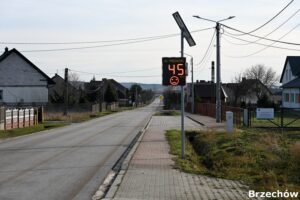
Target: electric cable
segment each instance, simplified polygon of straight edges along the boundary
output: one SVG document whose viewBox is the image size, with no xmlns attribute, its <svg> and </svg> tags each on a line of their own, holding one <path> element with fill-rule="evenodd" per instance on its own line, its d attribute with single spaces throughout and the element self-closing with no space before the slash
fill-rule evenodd
<svg viewBox="0 0 300 200">
<path fill-rule="evenodd" d="M 299 13 L 300 9 L 297 9 L 299 10 L 295 10 L 297 11 L 295 12 L 286 20 L 277 27 L 267 34 L 262 37 L 266 37 L 270 35 L 276 31 L 284 25 Z M 236 43 L 236 45 L 248 45 L 259 41 L 263 39 L 260 38 L 258 39 L 257 40 L 245 43 Z M 227 33 L 231 34 L 228 32 L 227 32 Z M 235 35 L 234 33 L 233 35 Z"/>
<path fill-rule="evenodd" d="M 204 60 L 208 53 L 209 49 L 210 49 L 216 34 L 216 31 L 214 31 L 211 39 L 208 47 L 206 50 L 206 51 L 200 62 L 195 65 L 196 66 L 201 65 L 201 64 Z"/>
<path fill-rule="evenodd" d="M 244 32 L 241 34 L 234 34 L 237 36 L 241 36 L 243 35 L 252 33 L 257 31 L 258 30 L 262 28 L 268 24 L 272 21 L 277 17 L 285 10 L 295 1 L 293 0 L 291 0 L 288 4 L 275 15 L 270 19 L 266 22 L 258 27 L 248 32 Z"/>
<path fill-rule="evenodd" d="M 300 46 L 300 43 L 287 42 L 285 41 L 276 40 L 268 38 L 255 35 L 246 33 L 237 29 L 230 27 L 226 25 L 222 25 L 225 27 L 232 30 L 239 32 L 244 33 L 250 36 L 258 38 L 269 41 L 280 43 L 289 45 Z M 235 36 L 232 36 L 234 34 L 230 34 L 233 38 Z M 249 40 L 248 42 L 250 42 Z M 257 42 L 256 44 L 258 44 Z"/>
<path fill-rule="evenodd" d="M 296 49 L 283 47 L 271 45 L 261 43 L 256 42 L 252 44 L 255 44 L 265 46 L 271 47 L 273 48 L 287 50 L 296 51 L 300 51 L 300 49 Z M 248 42 L 249 42 L 251 41 L 243 39 L 230 35 L 229 35 L 225 33 L 222 35 L 224 35 L 231 38 L 241 41 Z M 231 44 L 235 44 L 236 43 L 230 42 Z M 229 41 L 227 40 L 225 39 L 225 41 Z"/>
<path fill-rule="evenodd" d="M 273 47 L 271 46 L 277 42 L 274 42 L 269 45 L 259 50 L 247 55 L 241 56 L 229 56 L 232 58 L 244 58 L 252 56 L 257 54 L 271 47 Z M 292 29 L 281 37 L 280 36 L 279 40 L 283 38 L 289 34 L 299 26 L 300 24 L 297 25 Z"/>
</svg>

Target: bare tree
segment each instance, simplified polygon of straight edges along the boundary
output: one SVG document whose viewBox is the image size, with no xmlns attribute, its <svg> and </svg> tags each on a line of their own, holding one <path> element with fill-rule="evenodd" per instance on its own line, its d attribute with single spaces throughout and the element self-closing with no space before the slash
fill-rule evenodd
<svg viewBox="0 0 300 200">
<path fill-rule="evenodd" d="M 69 78 L 68 76 L 69 82 L 70 84 L 77 89 L 79 89 L 80 85 L 80 79 L 78 74 L 73 72 L 69 73 Z"/>
<path fill-rule="evenodd" d="M 244 76 L 248 79 L 257 79 L 259 80 L 265 85 L 269 88 L 275 85 L 278 81 L 278 76 L 276 76 L 276 72 L 270 67 L 266 67 L 266 66 L 262 64 L 258 64 L 253 66 L 252 67 L 247 69 L 244 73 Z"/>
<path fill-rule="evenodd" d="M 83 95 L 82 92 L 80 85 L 80 81 L 79 76 L 77 73 L 74 73 L 72 72 L 68 74 L 69 85 L 71 85 L 72 87 L 69 86 L 68 92 L 69 96 L 69 103 L 70 101 L 73 105 L 74 104 L 79 102 L 82 95 Z"/>
<path fill-rule="evenodd" d="M 251 87 L 247 82 L 243 82 L 243 74 L 241 73 L 237 73 L 232 80 L 232 83 L 230 84 L 228 84 L 228 86 L 232 92 L 232 95 L 233 99 L 232 104 L 235 106 L 237 106 L 239 100 L 241 100 L 241 97 L 245 96 Z"/>
</svg>

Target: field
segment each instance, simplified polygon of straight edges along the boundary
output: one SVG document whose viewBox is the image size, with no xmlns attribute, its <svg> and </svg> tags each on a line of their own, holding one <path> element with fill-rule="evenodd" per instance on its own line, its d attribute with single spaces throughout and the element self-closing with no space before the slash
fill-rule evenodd
<svg viewBox="0 0 300 200">
<path fill-rule="evenodd" d="M 186 172 L 192 173 L 209 175 L 210 176 L 242 181 L 256 191 L 273 191 L 278 189 L 283 191 L 287 189 L 290 191 L 300 191 L 300 134 L 297 132 L 287 132 L 283 133 L 275 131 L 262 129 L 245 129 L 234 134 L 207 132 L 186 132 L 186 160 L 180 160 L 180 132 L 176 130 L 167 131 L 166 136 L 170 145 L 170 150 L 172 154 L 177 155 L 175 159 L 176 167 Z"/>
</svg>

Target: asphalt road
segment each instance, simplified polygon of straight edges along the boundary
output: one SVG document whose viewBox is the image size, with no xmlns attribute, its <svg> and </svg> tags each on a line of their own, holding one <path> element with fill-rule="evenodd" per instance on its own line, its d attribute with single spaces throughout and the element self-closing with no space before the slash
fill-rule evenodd
<svg viewBox="0 0 300 200">
<path fill-rule="evenodd" d="M 156 100 L 152 104 L 146 107 L 134 110 L 114 114 L 86 122 L 65 127 L 42 132 L 17 138 L 5 140 L 0 142 L 0 200 L 30 200 L 43 199 L 56 200 L 79 199 L 81 200 L 90 199 L 104 179 L 107 174 L 139 131 L 144 127 L 152 114 L 158 107 L 160 101 Z"/>
</svg>

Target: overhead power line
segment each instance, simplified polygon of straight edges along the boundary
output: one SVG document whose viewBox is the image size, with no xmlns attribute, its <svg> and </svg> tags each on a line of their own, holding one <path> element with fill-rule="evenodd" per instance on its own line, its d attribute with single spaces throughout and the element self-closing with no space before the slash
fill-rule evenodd
<svg viewBox="0 0 300 200">
<path fill-rule="evenodd" d="M 274 42 L 261 49 L 250 54 L 242 56 L 231 56 L 225 55 L 232 58 L 244 58 L 252 56 L 257 54 L 271 47 L 275 47 L 271 45 L 273 45 L 274 44 L 278 42 Z M 289 34 L 299 26 L 300 24 L 297 24 L 297 25 L 285 34 L 279 38 L 279 40 L 283 38 Z M 300 50 L 300 49 L 298 50 L 299 52 Z"/>
<path fill-rule="evenodd" d="M 140 40 L 157 38 L 164 37 L 175 36 L 179 34 L 167 34 L 165 35 L 161 35 L 145 37 L 130 38 L 124 39 L 109 40 L 91 41 L 80 41 L 62 42 L 8 42 L 6 41 L 0 42 L 0 44 L 6 44 L 23 45 L 63 45 L 70 44 L 86 44 L 103 43 L 107 43 L 120 42 L 131 41 Z"/>
<path fill-rule="evenodd" d="M 295 10 L 297 11 L 295 12 L 286 20 L 273 30 L 267 34 L 262 37 L 266 37 L 270 35 L 276 31 L 284 25 L 299 13 L 300 9 L 297 9 L 299 10 Z M 252 44 L 261 40 L 263 39 L 260 38 L 258 39 L 257 39 L 254 41 L 249 42 L 245 43 L 239 43 L 241 44 L 236 43 L 236 45 L 247 45 Z M 234 35 L 236 34 L 231 34 Z"/>
<path fill-rule="evenodd" d="M 263 46 L 268 46 L 274 48 L 286 50 L 296 51 L 300 51 L 300 49 L 288 48 L 277 46 L 265 44 L 256 42 L 257 43 L 253 43 L 255 44 Z M 241 41 L 248 42 L 249 42 L 251 41 L 243 39 L 233 36 L 229 35 L 225 33 L 222 35 L 224 35 L 231 38 Z M 228 41 L 230 40 L 226 40 L 224 41 Z M 233 44 L 235 43 L 229 42 Z"/>
<path fill-rule="evenodd" d="M 152 71 L 156 69 L 160 69 L 156 67 L 157 68 L 147 68 L 143 69 L 135 70 L 124 71 L 116 72 L 103 73 L 100 75 L 105 75 L 116 74 L 131 73 L 145 71 Z M 72 71 L 80 73 L 89 73 L 89 74 L 92 72 L 86 72 L 74 70 L 69 69 L 71 70 L 69 71 Z"/>
<path fill-rule="evenodd" d="M 68 70 L 79 73 L 94 75 L 102 76 L 106 75 L 104 76 L 116 77 L 120 77 L 133 78 L 137 78 L 142 77 L 140 78 L 146 77 L 144 78 L 150 77 L 148 78 L 153 77 L 159 77 L 162 75 L 133 75 L 135 76 L 127 75 L 118 75 L 108 74 L 110 73 L 105 74 L 89 72 L 81 71 L 70 69 Z"/>
<path fill-rule="evenodd" d="M 276 40 L 265 37 L 255 35 L 251 34 L 249 34 L 245 32 L 239 30 L 228 26 L 223 24 L 223 26 L 229 29 L 242 33 L 244 33 L 250 36 L 255 37 L 260 39 L 274 42 L 279 43 L 285 44 L 289 45 L 300 46 L 300 43 L 296 43 L 284 41 Z M 230 34 L 231 36 L 235 34 Z M 250 42 L 252 41 L 247 41 Z"/>
<path fill-rule="evenodd" d="M 201 65 L 206 57 L 213 43 L 214 37 L 215 39 L 216 31 L 214 31 L 211 39 L 208 47 L 206 50 L 206 51 L 200 62 L 195 65 Z"/>
<path fill-rule="evenodd" d="M 134 41 L 152 39 L 158 39 L 166 37 L 172 37 L 180 35 L 177 33 L 173 33 L 175 34 L 168 34 L 152 36 L 144 37 L 129 38 L 112 40 L 107 40 L 89 41 L 80 41 L 62 42 L 14 42 L 0 41 L 0 44 L 6 45 L 5 44 L 11 45 L 9 44 L 18 45 L 63 45 L 82 44 L 89 44 L 106 43 L 123 42 Z M 213 27 L 209 28 L 208 28 L 191 31 L 193 33 L 194 33 L 211 29 L 213 29 Z"/>
<path fill-rule="evenodd" d="M 252 33 L 257 31 L 258 30 L 262 28 L 268 24 L 281 14 L 284 10 L 288 8 L 294 1 L 295 0 L 291 0 L 288 4 L 275 15 L 270 19 L 266 22 L 258 27 L 248 32 L 242 32 L 242 34 L 236 34 L 234 35 L 239 36 Z"/>
</svg>

